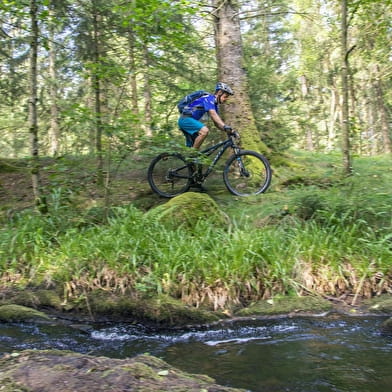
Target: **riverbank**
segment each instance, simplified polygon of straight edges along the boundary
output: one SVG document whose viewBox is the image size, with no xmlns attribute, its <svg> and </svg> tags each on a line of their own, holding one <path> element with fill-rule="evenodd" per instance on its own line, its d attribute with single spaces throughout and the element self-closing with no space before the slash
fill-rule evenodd
<svg viewBox="0 0 392 392">
<path fill-rule="evenodd" d="M 164 295 L 154 297 L 136 298 L 125 295 L 116 296 L 102 290 L 86 293 L 83 299 L 66 299 L 62 297 L 54 290 L 8 290 L 0 291 L 0 322 L 12 322 L 31 321 L 69 323 L 85 325 L 91 323 L 110 322 L 142 323 L 158 328 L 179 328 L 198 325 L 207 325 L 228 320 L 243 318 L 289 317 L 299 315 L 315 315 L 331 313 L 338 313 L 352 316 L 375 315 L 392 316 L 392 295 L 387 294 L 369 299 L 362 298 L 358 300 L 354 306 L 340 298 L 325 298 L 313 296 L 292 297 L 284 296 L 257 301 L 246 306 L 238 306 L 226 311 L 215 311 L 210 309 L 194 307 Z"/>
<path fill-rule="evenodd" d="M 376 315 L 385 318 L 392 315 L 392 295 L 385 295 L 369 300 L 358 300 L 356 306 L 350 306 L 341 299 L 326 299 L 308 296 L 302 297 L 278 297 L 253 303 L 246 307 L 233 309 L 231 313 L 204 309 L 197 309 L 169 298 L 159 297 L 127 302 L 126 298 L 109 296 L 105 292 L 91 294 L 83 303 L 64 302 L 60 296 L 51 290 L 43 290 L 16 292 L 0 291 L 0 323 L 19 323 L 60 330 L 66 327 L 70 335 L 79 334 L 87 336 L 99 325 L 123 324 L 150 326 L 144 331 L 171 330 L 181 329 L 189 331 L 199 328 L 205 331 L 218 328 L 224 330 L 239 322 L 252 323 L 262 320 L 269 322 L 276 320 L 311 318 L 321 319 L 331 315 L 333 320 L 348 316 L 353 317 L 362 317 Z M 67 351 L 45 350 L 21 351 L 17 350 L 8 353 L 0 357 L 0 384 L 4 392 L 14 392 L 27 389 L 31 392 L 55 392 L 60 388 L 62 392 L 107 391 L 119 392 L 130 391 L 144 392 L 165 391 L 192 392 L 244 392 L 245 390 L 219 385 L 211 377 L 187 373 L 151 355 L 139 355 L 125 359 L 116 359 L 100 356 L 94 356 Z M 380 332 L 391 335 L 391 317 Z"/>
<path fill-rule="evenodd" d="M 220 385 L 212 377 L 191 373 L 195 371 L 215 376 L 205 365 L 202 371 L 184 369 L 181 356 L 170 364 L 154 356 L 136 354 L 130 358 L 118 359 L 101 356 L 106 354 L 91 355 L 63 350 L 23 350 L 19 349 L 10 350 L 0 357 L 0 383 L 2 391 L 11 392 L 27 390 L 31 392 L 74 392 L 105 391 L 120 392 L 131 391 L 142 392 L 167 391 L 190 392 L 245 392 L 244 389 L 233 388 L 226 385 L 244 386 L 240 383 L 230 384 L 230 380 L 220 379 L 225 386 Z M 300 320 L 315 320 L 314 325 L 329 318 L 336 327 L 336 320 L 348 320 L 347 316 L 363 319 L 371 314 L 385 318 L 392 315 L 392 296 L 385 295 L 369 301 L 358 301 L 356 306 L 342 306 L 341 301 L 333 301 L 311 297 L 293 298 L 281 297 L 255 303 L 246 308 L 239 309 L 231 315 L 208 311 L 202 312 L 207 318 L 198 318 L 197 322 L 203 325 L 184 325 L 190 321 L 189 316 L 181 318 L 185 313 L 184 308 L 189 313 L 189 306 L 178 304 L 175 309 L 171 300 L 171 318 L 162 319 L 163 307 L 167 313 L 168 305 L 161 297 L 160 301 L 150 299 L 149 307 L 156 308 L 154 314 L 159 317 L 153 321 L 150 317 L 148 325 L 155 328 L 142 328 L 147 337 L 163 331 L 167 334 L 171 330 L 183 327 L 180 333 L 188 335 L 189 331 L 233 331 L 234 325 L 253 325 L 258 322 L 267 323 L 286 323 L 282 331 L 287 329 L 287 321 L 291 327 Z M 67 331 L 69 337 L 82 336 L 88 337 L 95 330 L 103 326 L 118 325 L 126 320 L 132 328 L 141 327 L 140 322 L 122 308 L 123 314 L 116 314 L 112 299 L 112 308 L 106 307 L 107 313 L 101 313 L 99 319 L 94 306 L 89 309 L 51 308 L 46 300 L 45 305 L 36 303 L 36 309 L 11 303 L 21 301 L 21 297 L 1 292 L 0 323 L 6 327 L 17 328 L 30 325 L 30 332 L 41 334 L 45 331 Z M 392 336 L 391 323 L 392 317 L 380 324 L 382 329 L 373 333 Z M 51 292 L 43 291 L 39 293 L 24 293 L 25 298 L 56 298 Z M 65 339 L 62 343 L 57 341 L 57 347 L 70 348 L 69 343 L 74 340 Z M 132 329 L 127 334 L 133 342 L 136 337 Z M 147 299 L 138 304 L 145 307 L 148 303 Z M 224 336 L 224 332 L 217 335 L 219 340 Z M 44 347 L 49 347 L 45 337 Z M 121 334 L 126 334 L 125 330 L 121 328 Z M 10 303 L 5 304 L 5 296 Z M 313 334 L 315 326 L 311 326 L 311 330 Z M 225 349 L 215 351 L 225 353 Z M 90 318 L 93 313 L 95 322 Z M 140 309 L 140 315 L 145 311 Z"/>
</svg>

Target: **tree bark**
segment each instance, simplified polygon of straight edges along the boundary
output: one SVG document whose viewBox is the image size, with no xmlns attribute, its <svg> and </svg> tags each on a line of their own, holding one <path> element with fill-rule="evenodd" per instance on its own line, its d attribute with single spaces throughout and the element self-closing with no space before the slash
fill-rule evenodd
<svg viewBox="0 0 392 392">
<path fill-rule="evenodd" d="M 136 75 L 136 71 L 135 48 L 135 38 L 134 33 L 131 28 L 128 32 L 128 46 L 129 64 L 131 72 L 131 78 L 130 76 L 131 86 L 131 99 L 132 111 L 135 116 L 139 116 L 138 99 L 137 82 Z"/>
<path fill-rule="evenodd" d="M 37 21 L 38 8 L 36 0 L 30 0 L 31 39 L 30 44 L 30 59 L 29 80 L 30 88 L 29 111 L 29 124 L 30 146 L 32 160 L 31 171 L 33 192 L 36 206 L 41 213 L 47 213 L 47 208 L 46 199 L 42 196 L 41 191 L 39 156 L 38 127 L 37 105 L 38 97 L 37 93 L 38 89 L 37 84 L 37 64 L 38 42 L 38 37 L 39 33 L 38 28 L 38 19 Z"/>
<path fill-rule="evenodd" d="M 341 21 L 341 44 L 342 58 L 341 62 L 342 67 L 341 71 L 342 89 L 342 142 L 343 164 L 344 174 L 348 175 L 352 175 L 352 166 L 350 150 L 350 134 L 349 111 L 349 92 L 348 81 L 349 63 L 348 58 L 349 54 L 347 44 L 347 36 L 348 32 L 347 19 L 347 0 L 342 0 L 341 3 L 342 14 Z"/>
<path fill-rule="evenodd" d="M 384 97 L 383 89 L 379 75 L 379 68 L 380 67 L 376 66 L 377 77 L 375 82 L 377 102 L 378 111 L 380 116 L 381 124 L 381 131 L 383 143 L 383 153 L 392 153 L 392 144 L 390 132 L 390 128 L 389 123 L 390 123 L 387 109 L 385 104 Z"/>
<path fill-rule="evenodd" d="M 93 6 L 93 55 L 95 66 L 92 77 L 95 100 L 94 102 L 95 118 L 95 143 L 97 158 L 97 180 L 98 184 L 103 185 L 103 162 L 102 139 L 103 129 L 101 103 L 101 82 L 99 72 L 99 65 L 101 61 L 100 50 L 100 42 L 99 38 L 100 32 L 98 8 L 97 9 L 96 0 L 93 0 L 92 4 Z"/>
<path fill-rule="evenodd" d="M 265 144 L 261 141 L 256 125 L 250 102 L 247 74 L 243 66 L 243 52 L 240 27 L 239 12 L 239 2 L 235 0 L 212 0 L 214 11 L 215 37 L 217 54 L 218 72 L 219 81 L 225 82 L 233 88 L 235 95 L 222 108 L 222 112 L 226 123 L 240 132 L 241 136 L 242 144 L 248 149 L 264 152 L 270 151 Z"/>
<path fill-rule="evenodd" d="M 55 29 L 54 19 L 56 18 L 52 9 L 50 11 L 49 33 L 50 37 L 49 42 L 49 64 L 50 86 L 50 113 L 49 146 L 49 155 L 56 156 L 59 152 L 59 140 L 60 136 L 59 119 L 57 80 L 56 59 Z M 52 8 L 54 5 L 53 0 L 52 0 L 51 4 Z"/>
<path fill-rule="evenodd" d="M 144 77 L 144 116 L 145 120 L 144 127 L 146 137 L 152 137 L 152 131 L 151 127 L 152 123 L 152 104 L 151 106 L 152 98 L 150 83 L 149 70 L 150 65 L 149 54 L 147 45 L 146 43 L 143 49 L 145 69 L 143 77 Z"/>
</svg>

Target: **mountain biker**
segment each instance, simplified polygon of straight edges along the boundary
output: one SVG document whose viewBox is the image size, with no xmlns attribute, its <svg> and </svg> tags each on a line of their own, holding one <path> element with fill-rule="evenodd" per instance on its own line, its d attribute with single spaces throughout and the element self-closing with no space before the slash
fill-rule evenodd
<svg viewBox="0 0 392 392">
<path fill-rule="evenodd" d="M 219 114 L 218 105 L 225 103 L 230 96 L 234 94 L 233 90 L 225 83 L 221 82 L 217 82 L 214 94 L 206 94 L 195 100 L 188 105 L 189 110 L 180 115 L 178 122 L 179 127 L 186 137 L 186 145 L 189 147 L 193 147 L 198 150 L 210 131 L 208 128 L 202 121 L 209 116 L 212 120 L 216 127 L 229 134 L 232 132 L 232 128 L 224 123 Z"/>
</svg>

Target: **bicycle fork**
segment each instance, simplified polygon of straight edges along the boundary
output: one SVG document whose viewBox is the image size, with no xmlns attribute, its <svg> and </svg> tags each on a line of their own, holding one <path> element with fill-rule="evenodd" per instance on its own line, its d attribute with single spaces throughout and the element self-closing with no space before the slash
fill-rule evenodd
<svg viewBox="0 0 392 392">
<path fill-rule="evenodd" d="M 244 177 L 250 177 L 250 174 L 248 170 L 247 171 L 242 160 L 240 156 L 236 157 L 237 162 L 240 169 L 240 175 Z"/>
<path fill-rule="evenodd" d="M 237 163 L 240 170 L 240 176 L 247 177 L 247 178 L 250 177 L 250 174 L 248 170 L 246 170 L 246 169 L 240 154 L 239 155 L 240 150 L 237 148 L 233 148 Z"/>
</svg>

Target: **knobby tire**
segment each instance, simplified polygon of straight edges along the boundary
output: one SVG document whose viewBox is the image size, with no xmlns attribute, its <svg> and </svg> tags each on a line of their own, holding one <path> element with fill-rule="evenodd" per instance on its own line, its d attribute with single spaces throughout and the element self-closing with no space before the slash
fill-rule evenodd
<svg viewBox="0 0 392 392">
<path fill-rule="evenodd" d="M 226 162 L 224 169 L 223 176 L 224 182 L 228 190 L 233 194 L 237 196 L 246 196 L 257 195 L 265 192 L 268 188 L 271 182 L 272 172 L 268 160 L 261 154 L 254 151 L 246 150 L 241 150 L 238 154 L 232 155 Z"/>
<path fill-rule="evenodd" d="M 152 190 L 161 196 L 169 198 L 179 195 L 189 190 L 191 182 L 191 169 L 182 155 L 175 153 L 163 153 L 153 159 L 148 169 L 148 181 Z"/>
</svg>

